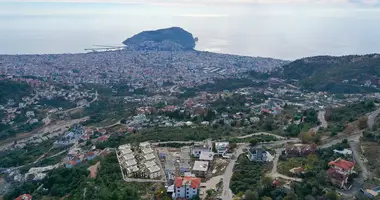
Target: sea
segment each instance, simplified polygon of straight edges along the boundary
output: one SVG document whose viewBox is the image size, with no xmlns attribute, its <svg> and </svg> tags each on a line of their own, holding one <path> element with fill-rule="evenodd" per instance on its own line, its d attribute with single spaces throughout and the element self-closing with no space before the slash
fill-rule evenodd
<svg viewBox="0 0 380 200">
<path fill-rule="evenodd" d="M 309 56 L 326 55 L 365 54 L 380 52 L 380 7 L 372 7 L 350 6 L 345 7 L 297 5 L 249 4 L 209 4 L 195 3 L 200 1 L 171 1 L 164 3 L 159 0 L 130 2 L 126 3 L 93 3 L 73 1 L 69 2 L 56 2 L 42 1 L 38 3 L 0 0 L 0 54 L 45 54 L 68 53 L 84 53 L 86 48 L 94 48 L 94 45 L 120 46 L 122 41 L 142 31 L 177 26 L 183 28 L 199 38 L 196 49 L 204 51 L 252 56 L 270 57 L 291 60 Z"/>
</svg>

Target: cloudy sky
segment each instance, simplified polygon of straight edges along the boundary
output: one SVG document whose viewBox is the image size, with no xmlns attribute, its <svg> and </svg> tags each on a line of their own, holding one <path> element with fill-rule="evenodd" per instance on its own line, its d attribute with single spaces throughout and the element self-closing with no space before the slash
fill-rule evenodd
<svg viewBox="0 0 380 200">
<path fill-rule="evenodd" d="M 92 3 L 96 2 L 105 3 L 133 3 L 156 4 L 160 4 L 164 5 L 171 4 L 214 4 L 212 3 L 219 4 L 283 4 L 302 5 L 307 4 L 320 5 L 355 6 L 380 6 L 380 0 L 0 0 L 0 2 L 88 2 Z"/>
</svg>

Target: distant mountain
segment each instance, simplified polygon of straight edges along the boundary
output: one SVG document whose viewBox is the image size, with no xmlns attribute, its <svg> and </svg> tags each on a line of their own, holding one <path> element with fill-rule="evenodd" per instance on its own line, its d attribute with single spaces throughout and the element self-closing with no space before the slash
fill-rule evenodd
<svg viewBox="0 0 380 200">
<path fill-rule="evenodd" d="M 298 80 L 298 84 L 307 90 L 314 91 L 326 91 L 336 93 L 352 93 L 377 91 L 380 86 L 380 54 L 372 54 L 370 55 L 353 55 L 337 57 L 327 56 L 319 56 L 300 59 L 283 66 L 282 73 L 283 78 L 289 80 Z"/>
<path fill-rule="evenodd" d="M 150 31 L 144 31 L 129 38 L 124 41 L 123 44 L 130 48 L 134 48 L 146 50 L 150 50 L 154 49 L 159 50 L 190 50 L 194 49 L 195 45 L 195 40 L 192 34 L 179 27 L 170 27 L 172 28 L 161 29 Z"/>
</svg>

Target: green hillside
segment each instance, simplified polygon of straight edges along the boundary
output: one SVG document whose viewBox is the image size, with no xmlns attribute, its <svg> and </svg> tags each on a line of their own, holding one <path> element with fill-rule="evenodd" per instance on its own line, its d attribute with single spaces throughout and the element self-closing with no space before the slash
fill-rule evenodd
<svg viewBox="0 0 380 200">
<path fill-rule="evenodd" d="M 0 80 L 0 104 L 4 104 L 7 103 L 8 99 L 12 99 L 16 101 L 16 102 L 20 100 L 23 97 L 29 95 L 32 91 L 31 87 L 26 83 L 24 82 L 18 82 L 10 80 Z"/>
<path fill-rule="evenodd" d="M 347 93 L 370 92 L 378 91 L 378 89 L 373 86 L 380 87 L 380 54 L 373 54 L 369 55 L 354 55 L 337 57 L 327 56 L 319 56 L 300 59 L 283 66 L 282 77 L 287 80 L 292 80 L 296 82 L 304 89 L 312 91 L 326 91 L 334 93 Z M 368 81 L 372 82 L 370 86 L 362 86 Z"/>
</svg>

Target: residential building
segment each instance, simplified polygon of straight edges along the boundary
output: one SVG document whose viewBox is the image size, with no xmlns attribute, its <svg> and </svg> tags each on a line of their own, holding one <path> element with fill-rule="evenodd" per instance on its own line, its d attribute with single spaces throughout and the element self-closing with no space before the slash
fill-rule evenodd
<svg viewBox="0 0 380 200">
<path fill-rule="evenodd" d="M 330 167 L 328 170 L 328 175 L 331 182 L 335 185 L 340 188 L 348 188 L 351 186 L 347 186 L 348 182 L 348 177 L 353 173 L 354 165 L 355 165 L 353 162 L 347 161 L 341 158 L 339 158 L 337 159 L 328 163 Z"/>
<path fill-rule="evenodd" d="M 361 189 L 361 190 L 364 194 L 366 196 L 371 199 L 373 199 L 378 198 L 378 197 L 380 193 L 380 186 L 377 186 L 377 187 L 370 189 Z"/>
<path fill-rule="evenodd" d="M 176 177 L 174 182 L 175 188 L 174 187 L 173 199 L 190 199 L 199 194 L 199 192 L 201 180 L 200 178 L 190 177 L 184 176 L 186 177 Z"/>
<path fill-rule="evenodd" d="M 196 177 L 206 177 L 208 172 L 209 162 L 205 161 L 195 161 L 193 166 L 192 173 L 194 173 Z"/>
<path fill-rule="evenodd" d="M 253 147 L 249 149 L 248 154 L 247 156 L 250 161 L 263 162 L 268 162 L 273 160 L 273 156 L 268 152 L 264 149 L 260 147 L 261 148 L 253 148 Z"/>
<path fill-rule="evenodd" d="M 32 196 L 29 194 L 24 194 L 22 195 L 21 195 L 14 200 L 32 200 Z"/>
<path fill-rule="evenodd" d="M 229 142 L 215 142 L 216 155 L 223 156 L 227 153 L 229 145 Z"/>
<path fill-rule="evenodd" d="M 160 169 L 156 164 L 148 168 L 149 174 L 149 178 L 151 179 L 155 179 L 160 177 L 161 176 Z"/>
<path fill-rule="evenodd" d="M 214 153 L 212 152 L 206 152 L 202 151 L 199 158 L 200 161 L 205 161 L 209 163 L 209 167 L 211 167 L 212 166 L 214 157 Z"/>
<path fill-rule="evenodd" d="M 212 152 L 212 144 L 211 140 L 207 140 L 203 142 L 201 143 L 203 144 L 197 144 L 193 145 L 192 150 L 191 148 L 191 153 L 194 157 L 199 158 L 200 155 L 202 151 L 208 152 Z"/>
</svg>

